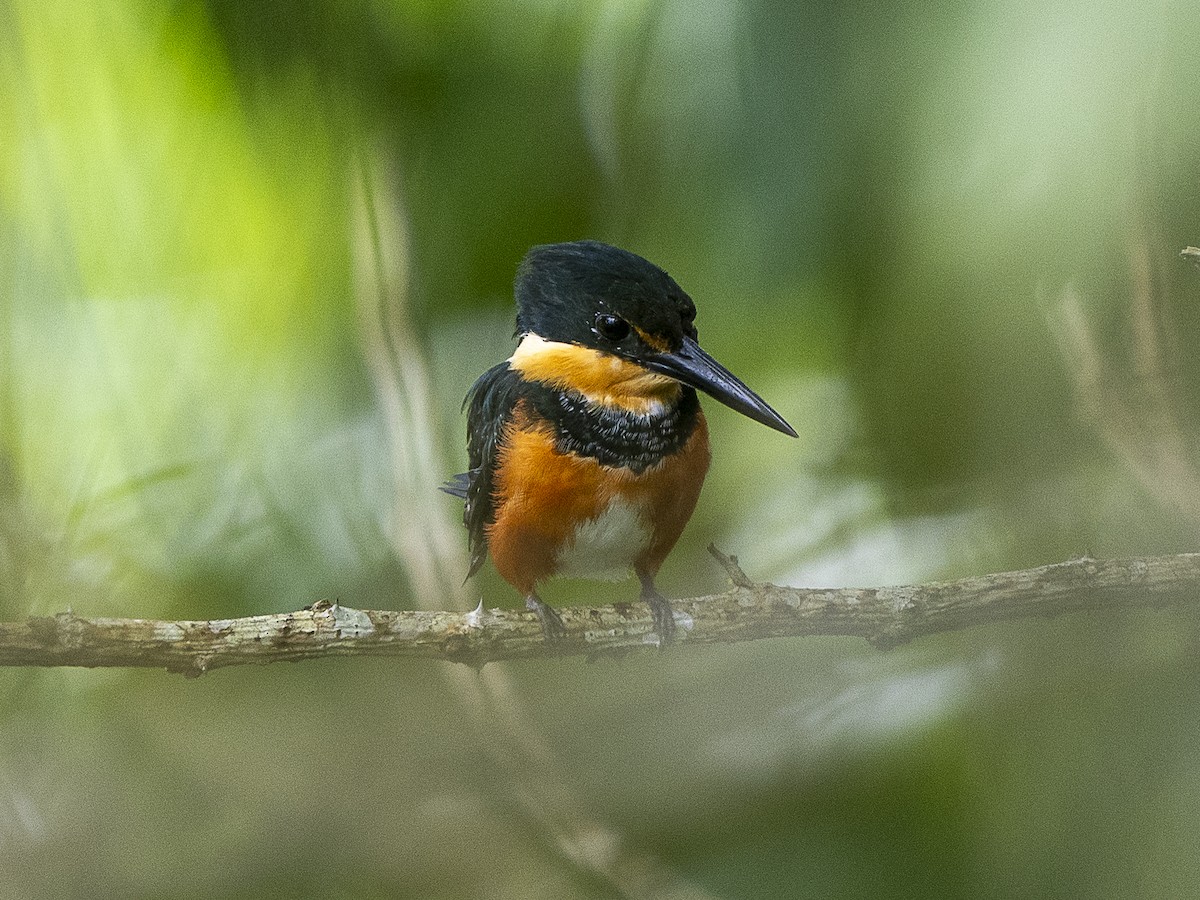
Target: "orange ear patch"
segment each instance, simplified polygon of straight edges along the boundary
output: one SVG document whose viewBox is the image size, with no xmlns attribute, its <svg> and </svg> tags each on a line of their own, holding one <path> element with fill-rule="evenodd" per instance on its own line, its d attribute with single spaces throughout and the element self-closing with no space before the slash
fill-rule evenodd
<svg viewBox="0 0 1200 900">
<path fill-rule="evenodd" d="M 509 361 L 510 366 L 528 380 L 538 381 L 559 388 L 577 391 L 594 404 L 625 409 L 638 413 L 650 413 L 674 402 L 679 398 L 680 384 L 675 380 L 613 355 L 579 345 L 545 340 L 535 334 L 526 334 Z"/>
</svg>

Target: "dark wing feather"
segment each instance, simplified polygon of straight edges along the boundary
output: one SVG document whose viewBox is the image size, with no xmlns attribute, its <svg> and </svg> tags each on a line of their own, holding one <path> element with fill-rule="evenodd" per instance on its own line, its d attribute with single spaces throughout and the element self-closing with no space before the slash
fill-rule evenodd
<svg viewBox="0 0 1200 900">
<path fill-rule="evenodd" d="M 471 560 L 468 578 L 475 574 L 484 563 L 487 553 L 486 527 L 494 520 L 493 484 L 498 453 L 503 437 L 504 428 L 520 395 L 521 377 L 504 362 L 493 367 L 480 376 L 469 391 L 464 404 L 468 409 L 468 451 L 470 471 L 455 476 L 442 487 L 444 491 L 465 500 L 464 521 L 468 531 Z"/>
<path fill-rule="evenodd" d="M 446 493 L 465 501 L 468 497 L 468 492 L 472 476 L 471 472 L 455 474 L 450 480 L 441 485 L 439 489 Z"/>
</svg>

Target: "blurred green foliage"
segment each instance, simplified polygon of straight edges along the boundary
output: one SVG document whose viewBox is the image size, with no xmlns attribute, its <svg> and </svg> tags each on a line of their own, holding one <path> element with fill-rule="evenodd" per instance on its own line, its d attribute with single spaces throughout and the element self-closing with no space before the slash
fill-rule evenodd
<svg viewBox="0 0 1200 900">
<path fill-rule="evenodd" d="M 0 619 L 55 612 L 201 618 L 291 609 L 328 596 L 359 607 L 412 606 L 421 577 L 399 521 L 450 523 L 458 512 L 422 472 L 462 469 L 460 400 L 475 375 L 510 352 L 512 271 L 530 244 L 589 236 L 624 245 L 665 266 L 696 299 L 704 345 L 761 391 L 802 433 L 791 443 L 712 405 L 715 463 L 698 515 L 663 573 L 663 589 L 681 595 L 720 587 L 702 548 L 711 539 L 739 554 L 752 576 L 808 585 L 916 580 L 1036 565 L 1071 556 L 1176 552 L 1196 548 L 1197 273 L 1175 255 L 1200 239 L 1200 18 L 1188 4 L 1010 0 L 989 4 L 494 0 L 469 2 L 309 0 L 287 3 L 10 0 L 0 7 Z M 791 641 L 589 665 L 570 661 L 510 667 L 522 696 L 578 803 L 699 890 L 725 897 L 989 896 L 1188 897 L 1199 892 L 1200 747 L 1196 617 L 1178 612 L 1017 623 L 948 635 L 883 655 L 850 640 Z M 613 887 L 579 870 L 517 803 L 437 666 L 336 662 L 223 673 L 193 683 L 150 673 L 0 672 L 0 896 L 605 897 Z M 376 294 L 414 339 L 399 353 L 400 390 L 411 416 L 397 425 L 366 336 Z M 404 233 L 399 289 L 373 285 L 358 190 Z M 516 599 L 488 572 L 470 590 L 498 606 Z M 614 588 L 565 584 L 552 597 L 611 598 Z"/>
</svg>

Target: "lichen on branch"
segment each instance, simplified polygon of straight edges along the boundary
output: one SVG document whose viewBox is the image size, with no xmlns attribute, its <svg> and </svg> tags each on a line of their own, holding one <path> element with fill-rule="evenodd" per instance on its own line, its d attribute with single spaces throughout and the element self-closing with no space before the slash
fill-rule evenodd
<svg viewBox="0 0 1200 900">
<path fill-rule="evenodd" d="M 535 615 L 523 611 L 480 608 L 468 613 L 358 609 L 322 601 L 295 612 L 220 620 L 170 621 L 124 618 L 89 618 L 69 612 L 0 625 L 0 666 L 159 667 L 193 676 L 231 665 L 276 663 L 334 656 L 379 656 L 449 660 L 480 666 L 491 661 L 625 653 L 659 647 L 648 608 L 639 603 L 560 607 L 568 636 L 548 643 Z M 878 588 L 793 588 L 749 581 L 732 557 L 713 551 L 736 582 L 726 593 L 674 601 L 678 629 L 672 651 L 699 644 L 820 635 L 856 636 L 886 649 L 926 635 L 1019 618 L 1198 602 L 1200 598 L 1200 554 L 1105 560 L 1081 558 L 1028 570 L 985 575 L 953 581 Z"/>
</svg>

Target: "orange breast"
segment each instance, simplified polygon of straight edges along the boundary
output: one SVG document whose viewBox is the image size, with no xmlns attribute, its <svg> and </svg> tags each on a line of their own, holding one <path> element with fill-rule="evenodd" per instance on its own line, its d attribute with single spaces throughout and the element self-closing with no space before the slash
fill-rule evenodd
<svg viewBox="0 0 1200 900">
<path fill-rule="evenodd" d="M 555 574 L 568 558 L 587 560 L 590 556 L 653 576 L 678 539 L 694 509 L 709 465 L 708 431 L 702 414 L 698 414 L 696 429 L 681 450 L 637 475 L 628 469 L 604 466 L 594 459 L 557 452 L 550 428 L 530 422 L 520 404 L 506 433 L 498 460 L 495 482 L 496 514 L 488 532 L 489 551 L 501 576 L 525 595 L 532 593 L 537 583 Z M 638 535 L 621 537 L 606 530 L 606 523 L 630 520 Z M 604 542 L 602 547 L 576 546 L 576 540 Z"/>
</svg>

